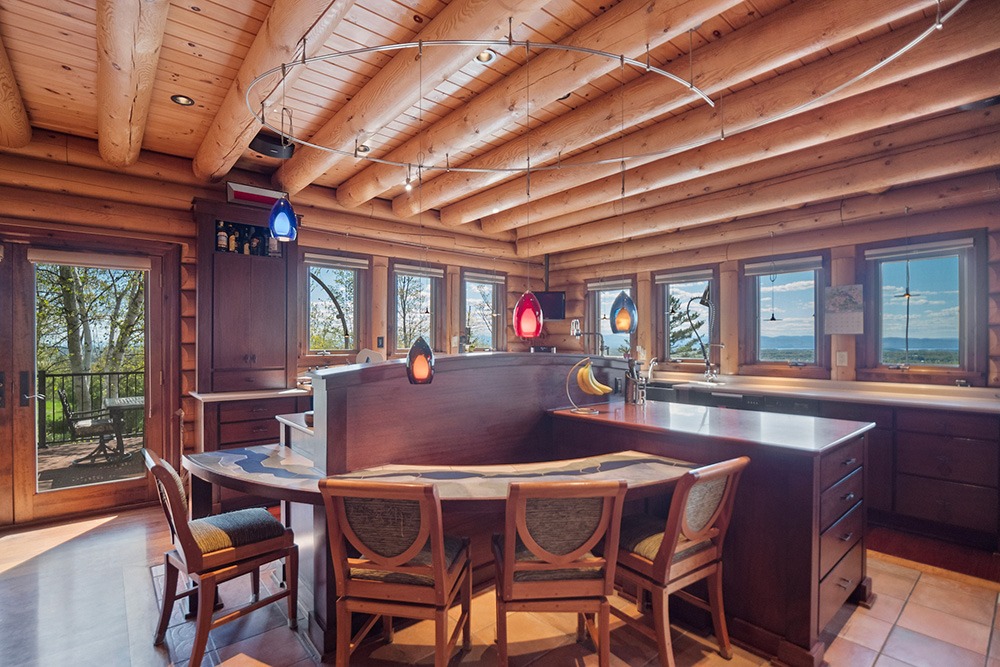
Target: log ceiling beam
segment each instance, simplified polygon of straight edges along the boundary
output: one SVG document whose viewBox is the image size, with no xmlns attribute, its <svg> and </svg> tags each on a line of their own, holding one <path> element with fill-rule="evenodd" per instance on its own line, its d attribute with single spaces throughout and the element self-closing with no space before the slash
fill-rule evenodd
<svg viewBox="0 0 1000 667">
<path fill-rule="evenodd" d="M 518 240 L 518 253 L 526 257 L 550 254 L 599 245 L 622 243 L 624 233 L 630 239 L 664 232 L 663 220 L 670 220 L 670 229 L 679 229 L 800 206 L 806 201 L 824 201 L 853 196 L 867 192 L 880 192 L 894 186 L 993 168 L 1000 164 L 1000 131 L 993 125 L 977 131 L 971 136 L 960 135 L 950 139 L 941 139 L 916 147 L 906 147 L 889 155 L 851 162 L 846 165 L 815 170 L 809 173 L 765 181 L 708 195 L 694 199 L 660 206 L 606 220 Z"/>
<path fill-rule="evenodd" d="M 447 154 L 454 154 L 506 127 L 524 123 L 524 90 L 531 88 L 530 109 L 540 109 L 554 102 L 568 90 L 574 90 L 620 66 L 617 60 L 598 57 L 583 57 L 573 52 L 547 50 L 532 58 L 530 66 L 523 66 L 505 77 L 502 81 L 453 111 L 436 123 L 384 157 L 389 161 L 417 164 L 422 158 L 425 163 L 443 163 Z M 743 0 L 686 0 L 675 3 L 656 3 L 649 0 L 624 0 L 561 41 L 563 45 L 601 50 L 634 58 L 679 36 L 738 4 Z M 404 174 L 397 166 L 375 163 L 337 187 L 338 202 L 347 207 L 359 205 L 402 183 Z"/>
<path fill-rule="evenodd" d="M 302 56 L 300 45 L 305 42 L 306 58 L 321 53 L 327 40 L 353 5 L 355 0 L 275 0 L 195 155 L 191 168 L 197 177 L 204 180 L 218 180 L 226 176 L 246 150 L 261 126 L 258 119 L 247 106 L 247 88 L 258 75 Z M 275 100 L 272 95 L 280 86 L 280 75 L 276 74 L 254 87 L 250 100 L 255 110 L 265 105 L 265 113 L 273 107 Z M 305 68 L 297 67 L 287 72 L 284 85 L 291 88 Z"/>
<path fill-rule="evenodd" d="M 993 171 L 897 189 L 874 195 L 867 195 L 785 211 L 677 231 L 672 233 L 625 242 L 630 271 L 654 271 L 717 262 L 771 255 L 770 243 L 780 244 L 782 253 L 842 245 L 845 240 L 843 227 L 851 226 L 850 241 L 859 243 L 879 239 L 858 236 L 864 224 L 875 230 L 885 225 L 882 221 L 898 218 L 907 210 L 907 230 L 882 231 L 883 238 L 906 234 L 921 235 L 915 225 L 922 217 L 937 221 L 938 228 L 930 227 L 926 233 L 940 232 L 941 215 L 959 220 L 965 228 L 1000 225 L 1000 172 Z M 553 255 L 550 264 L 550 272 L 586 272 L 620 259 L 621 248 L 604 246 Z M 983 222 L 966 216 L 969 210 L 993 212 L 991 221 Z"/>
<path fill-rule="evenodd" d="M 868 0 L 820 0 L 792 4 L 702 47 L 693 54 L 694 84 L 708 93 L 715 93 L 833 46 L 861 32 L 877 29 L 889 22 L 902 20 L 932 3 L 925 0 L 890 0 L 873 8 Z M 609 122 L 625 113 L 624 125 L 632 126 L 695 102 L 710 110 L 693 92 L 656 74 L 646 74 L 617 89 L 562 116 L 540 128 L 469 161 L 466 166 L 490 168 L 519 168 L 525 165 L 526 141 L 531 143 L 532 164 L 541 165 L 575 149 L 619 133 L 620 120 Z M 424 182 L 421 193 L 403 193 L 392 200 L 396 213 L 411 215 L 420 207 L 435 208 L 509 177 L 504 172 L 474 173 L 450 172 Z M 447 224 L 464 224 L 495 211 L 495 200 L 473 213 L 464 202 L 442 209 L 452 211 L 441 218 Z M 602 176 L 621 167 L 615 164 L 532 173 L 532 193 L 555 172 L 571 180 L 582 176 L 577 172 L 597 170 Z M 620 145 L 612 142 L 561 162 L 568 164 L 620 157 Z M 501 210 L 526 201 L 526 179 L 522 176 L 503 184 L 504 193 L 518 192 L 500 203 Z M 691 75 L 689 63 L 685 60 L 665 67 L 685 80 Z M 626 153 L 641 153 L 646 151 L 635 146 Z M 479 203 L 480 196 L 469 198 Z"/>
<path fill-rule="evenodd" d="M 424 89 L 431 90 L 452 74 L 470 63 L 483 48 L 472 45 L 445 49 L 427 49 L 419 58 L 406 51 L 400 51 L 312 136 L 311 143 L 343 151 L 353 151 L 356 145 L 364 142 L 373 134 L 396 119 L 418 101 Z M 413 41 L 425 41 L 455 39 L 499 39 L 508 33 L 508 19 L 529 13 L 544 6 L 544 0 L 452 0 Z M 273 174 L 273 185 L 296 194 L 346 156 L 300 144 L 293 156 Z"/>
<path fill-rule="evenodd" d="M 821 109 L 839 100 L 908 78 L 938 67 L 982 54 L 996 48 L 995 36 L 1000 20 L 984 3 L 969 5 L 940 31 L 896 61 L 811 108 L 805 106 L 826 92 L 833 90 L 900 49 L 928 27 L 925 21 L 918 21 L 891 33 L 860 44 L 730 95 L 723 100 L 726 135 L 731 138 L 765 118 L 773 118 L 785 113 L 799 114 L 811 110 Z M 720 137 L 721 118 L 718 110 L 696 108 L 677 117 L 636 132 L 624 139 L 625 153 L 641 153 L 653 147 L 676 146 L 675 154 L 684 155 L 689 149 L 716 142 Z M 524 191 L 512 182 L 472 196 L 459 203 L 442 209 L 442 218 L 446 225 L 483 218 L 487 228 L 494 230 L 521 225 L 526 220 Z M 544 203 L 541 207 L 547 214 L 534 210 L 535 201 L 601 178 L 616 182 L 612 197 L 620 197 L 621 179 L 619 165 L 599 165 L 592 168 L 542 172 L 532 178 L 532 221 L 569 212 L 575 204 L 560 208 L 557 201 Z M 577 158 L 588 159 L 622 150 L 620 141 L 609 142 L 604 152 L 588 151 Z M 648 162 L 667 160 L 669 156 L 644 158 L 630 161 L 634 168 Z M 689 164 L 684 169 L 689 175 L 695 165 Z M 627 185 L 638 183 L 633 179 L 625 179 Z"/>
<path fill-rule="evenodd" d="M 169 0 L 98 0 L 96 22 L 97 46 L 97 95 L 98 103 L 97 120 L 99 152 L 104 161 L 114 166 L 123 167 L 135 163 L 139 156 L 143 141 L 170 4 Z"/>
<path fill-rule="evenodd" d="M 931 123 L 914 123 L 909 121 L 954 109 L 958 105 L 974 102 L 992 96 L 1000 87 L 1000 50 L 958 64 L 869 92 L 713 143 L 626 172 L 626 184 L 634 184 L 623 203 L 620 199 L 621 178 L 613 176 L 536 202 L 546 208 L 553 199 L 561 205 L 542 216 L 531 203 L 531 217 L 542 222 L 532 223 L 531 234 L 542 234 L 717 191 L 816 167 L 819 161 L 830 163 L 867 153 L 874 154 L 888 147 L 916 143 L 915 132 L 927 132 L 927 136 L 943 136 L 940 125 L 959 122 L 978 123 L 978 114 L 954 114 Z M 869 140 L 843 143 L 846 138 L 876 131 L 875 146 Z M 481 221 L 485 231 L 501 231 L 508 225 L 493 225 L 491 217 Z M 585 209 L 576 201 L 605 202 Z M 891 126 L 880 132 L 890 122 L 894 124 L 910 122 L 901 130 Z M 832 152 L 841 144 L 854 154 Z M 592 200 L 590 190 L 600 191 L 601 197 Z M 952 126 L 952 135 L 965 128 Z M 777 158 L 787 155 L 795 159 L 783 160 Z M 569 212 L 554 216 L 561 209 Z"/>
<path fill-rule="evenodd" d="M 29 144 L 33 135 L 29 119 L 5 47 L 0 39 L 0 146 L 18 148 Z"/>
<path fill-rule="evenodd" d="M 49 191 L 48 183 L 56 190 L 79 187 L 78 194 L 86 194 L 87 188 L 101 189 L 117 181 L 118 175 L 151 180 L 130 190 L 120 188 L 118 197 L 110 197 L 116 201 L 139 203 L 144 196 L 159 201 L 176 200 L 171 184 L 190 186 L 183 208 L 189 210 L 191 197 L 200 192 L 207 198 L 219 197 L 225 187 L 220 184 L 207 184 L 193 175 L 188 159 L 143 151 L 137 163 L 125 168 L 112 168 L 98 156 L 97 141 L 48 131 L 34 133 L 34 141 L 21 148 L 7 148 L 0 146 L 0 155 L 4 154 L 37 160 L 37 166 L 20 175 L 19 180 L 30 178 L 36 171 L 40 178 L 33 187 Z M 362 207 L 347 209 L 338 204 L 333 191 L 325 187 L 311 186 L 297 195 L 296 202 L 319 209 L 343 213 L 352 219 L 365 218 L 434 229 L 444 229 L 435 210 L 410 218 L 401 218 L 395 215 L 388 200 L 375 199 Z M 229 175 L 232 181 L 266 188 L 271 186 L 267 176 L 249 171 L 235 170 Z M 476 226 L 467 226 L 458 231 L 472 238 L 484 238 L 511 243 L 517 238 L 513 231 L 485 235 Z M 90 169 L 90 178 L 77 178 L 87 171 L 61 170 L 62 166 Z M 50 179 L 42 177 L 46 173 L 60 177 Z M 65 184 L 60 184 L 59 178 L 66 178 Z M 13 174 L 17 167 L 11 167 Z"/>
</svg>

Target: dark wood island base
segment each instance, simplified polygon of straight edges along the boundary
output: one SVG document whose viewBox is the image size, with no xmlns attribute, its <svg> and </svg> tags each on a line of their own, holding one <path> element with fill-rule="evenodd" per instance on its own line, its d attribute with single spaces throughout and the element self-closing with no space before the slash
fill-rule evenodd
<svg viewBox="0 0 1000 667">
<path fill-rule="evenodd" d="M 640 406 L 615 403 L 600 407 L 598 415 L 580 415 L 564 409 L 552 413 L 556 455 L 584 456 L 626 448 L 705 464 L 744 455 L 752 458 L 741 482 L 724 556 L 724 591 L 730 631 L 735 640 L 795 667 L 820 667 L 826 647 L 822 634 L 847 600 L 869 605 L 875 600 L 866 571 L 864 485 L 867 432 L 873 424 L 754 412 L 653 402 Z"/>
</svg>

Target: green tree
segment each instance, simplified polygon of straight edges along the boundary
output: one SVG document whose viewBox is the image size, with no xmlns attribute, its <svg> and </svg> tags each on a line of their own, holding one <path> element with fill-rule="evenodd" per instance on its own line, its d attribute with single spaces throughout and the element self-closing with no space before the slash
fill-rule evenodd
<svg viewBox="0 0 1000 667">
<path fill-rule="evenodd" d="M 90 374 L 143 370 L 145 358 L 145 273 L 141 271 L 101 269 L 63 265 L 38 264 L 36 268 L 36 331 L 37 369 L 50 373 L 69 373 L 80 376 L 83 390 L 79 397 L 81 410 L 91 409 Z M 107 389 L 107 396 L 117 396 L 118 387 L 114 382 Z"/>
<path fill-rule="evenodd" d="M 479 298 L 470 303 L 467 298 L 466 325 L 469 349 L 480 348 L 492 348 L 495 337 L 494 332 L 496 317 L 496 313 L 494 309 L 494 291 L 497 287 L 492 284 L 470 282 L 469 285 Z"/>
<path fill-rule="evenodd" d="M 402 349 L 409 348 L 417 337 L 423 335 L 428 344 L 434 347 L 430 335 L 430 278 L 397 273 L 396 282 L 396 297 L 397 307 L 396 328 L 397 348 Z"/>
<path fill-rule="evenodd" d="M 680 299 L 672 295 L 669 298 L 668 324 L 669 332 L 670 358 L 702 358 L 702 351 L 694 331 L 700 329 L 705 322 L 698 313 L 692 311 L 690 322 L 687 316 L 687 303 L 682 303 Z M 703 340 L 707 344 L 709 340 Z M 703 338 L 707 335 L 703 333 Z"/>
<path fill-rule="evenodd" d="M 309 319 L 309 347 L 310 351 L 325 350 L 347 350 L 356 348 L 356 333 L 354 329 L 355 319 L 356 275 L 355 271 L 316 266 L 309 268 L 310 284 Z"/>
</svg>

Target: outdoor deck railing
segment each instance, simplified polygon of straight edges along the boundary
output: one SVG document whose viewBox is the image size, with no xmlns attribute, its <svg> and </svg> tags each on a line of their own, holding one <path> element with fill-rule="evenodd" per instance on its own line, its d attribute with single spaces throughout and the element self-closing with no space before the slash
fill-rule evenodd
<svg viewBox="0 0 1000 667">
<path fill-rule="evenodd" d="M 59 396 L 59 390 L 64 391 L 71 409 L 75 411 L 97 410 L 103 408 L 105 399 L 112 398 L 144 395 L 144 371 L 89 373 L 48 373 L 39 371 L 36 385 L 44 398 L 38 398 L 38 446 L 43 447 L 68 442 L 72 440 Z M 124 413 L 124 436 L 140 435 L 144 433 L 144 410 L 129 410 Z"/>
</svg>

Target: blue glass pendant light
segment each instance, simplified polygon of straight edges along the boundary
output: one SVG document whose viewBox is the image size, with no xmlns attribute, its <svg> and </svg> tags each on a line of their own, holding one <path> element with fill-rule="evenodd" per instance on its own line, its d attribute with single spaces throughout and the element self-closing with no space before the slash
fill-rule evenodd
<svg viewBox="0 0 1000 667">
<path fill-rule="evenodd" d="M 273 204 L 269 217 L 269 226 L 272 236 L 279 241 L 285 242 L 295 240 L 297 235 L 297 220 L 293 209 L 286 195 L 282 197 Z"/>
<path fill-rule="evenodd" d="M 536 296 L 528 289 L 521 296 L 515 305 L 513 312 L 513 324 L 515 335 L 522 338 L 534 338 L 541 334 L 543 322 L 543 316 L 541 306 Z"/>
<path fill-rule="evenodd" d="M 422 336 L 419 336 L 412 345 L 407 356 L 406 369 L 408 379 L 411 384 L 429 384 L 433 381 L 434 369 L 434 356 L 433 351 Z"/>
<path fill-rule="evenodd" d="M 613 302 L 610 310 L 611 330 L 614 333 L 634 333 L 637 326 L 637 310 L 634 301 L 623 289 Z"/>
</svg>

